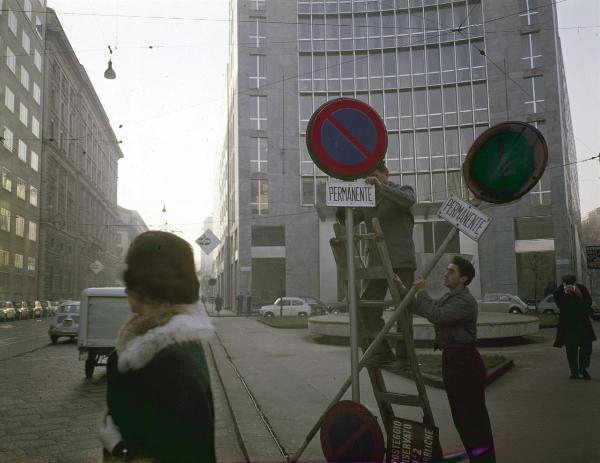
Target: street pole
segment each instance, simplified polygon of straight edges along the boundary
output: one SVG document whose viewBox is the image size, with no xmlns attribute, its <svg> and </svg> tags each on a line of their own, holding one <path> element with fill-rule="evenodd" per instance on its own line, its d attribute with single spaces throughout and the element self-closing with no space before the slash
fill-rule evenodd
<svg viewBox="0 0 600 463">
<path fill-rule="evenodd" d="M 354 259 L 354 233 L 353 212 L 351 207 L 346 207 L 345 212 L 346 234 L 347 270 L 347 295 L 348 309 L 350 320 L 350 343 L 351 365 L 352 395 L 352 400 L 357 403 L 360 403 L 359 375 L 358 342 L 357 308 L 356 299 L 356 289 Z"/>
</svg>

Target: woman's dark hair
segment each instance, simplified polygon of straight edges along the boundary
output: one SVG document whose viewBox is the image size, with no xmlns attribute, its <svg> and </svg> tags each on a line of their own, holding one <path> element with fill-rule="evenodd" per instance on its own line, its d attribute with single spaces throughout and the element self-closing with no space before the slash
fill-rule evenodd
<svg viewBox="0 0 600 463">
<path fill-rule="evenodd" d="M 142 298 L 162 302 L 177 304 L 195 303 L 198 299 L 199 287 L 191 246 L 184 240 L 171 233 L 159 231 L 149 231 L 141 234 L 136 237 L 129 248 L 125 260 L 127 267 L 123 274 L 123 278 L 127 289 L 134 292 Z"/>
<path fill-rule="evenodd" d="M 471 262 L 459 256 L 454 256 L 452 260 L 452 264 L 456 265 L 458 269 L 460 277 L 467 277 L 465 284 L 465 286 L 469 285 L 475 275 L 475 269 Z"/>
<path fill-rule="evenodd" d="M 577 279 L 576 275 L 572 274 L 565 274 L 562 278 L 563 283 L 568 284 L 566 285 L 571 285 L 575 284 Z"/>
</svg>

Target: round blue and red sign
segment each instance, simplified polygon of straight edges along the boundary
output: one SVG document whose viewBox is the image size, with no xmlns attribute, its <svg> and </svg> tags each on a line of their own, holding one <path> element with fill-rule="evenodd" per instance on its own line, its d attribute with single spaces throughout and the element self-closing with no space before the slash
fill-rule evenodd
<svg viewBox="0 0 600 463">
<path fill-rule="evenodd" d="M 344 180 L 352 180 L 364 177 L 374 171 L 385 155 L 387 148 L 387 132 L 383 121 L 374 109 L 363 101 L 347 98 L 339 98 L 326 103 L 315 111 L 308 124 L 306 136 L 307 148 L 314 163 L 325 173 L 332 177 Z"/>
</svg>

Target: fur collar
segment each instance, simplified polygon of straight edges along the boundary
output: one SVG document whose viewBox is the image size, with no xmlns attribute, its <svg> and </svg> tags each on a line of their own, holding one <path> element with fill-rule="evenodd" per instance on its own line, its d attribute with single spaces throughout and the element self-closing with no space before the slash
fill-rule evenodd
<svg viewBox="0 0 600 463">
<path fill-rule="evenodd" d="M 118 369 L 121 373 L 133 370 L 139 370 L 149 363 L 159 352 L 172 345 L 188 342 L 199 342 L 211 338 L 214 333 L 214 327 L 206 314 L 199 304 L 192 304 L 188 305 L 166 306 L 159 307 L 156 311 L 144 316 L 134 315 L 122 326 L 117 339 Z"/>
</svg>

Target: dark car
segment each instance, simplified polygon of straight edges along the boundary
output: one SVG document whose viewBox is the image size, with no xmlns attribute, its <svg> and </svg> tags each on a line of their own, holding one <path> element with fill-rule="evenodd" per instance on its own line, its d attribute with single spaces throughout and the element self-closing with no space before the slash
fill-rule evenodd
<svg viewBox="0 0 600 463">
<path fill-rule="evenodd" d="M 327 314 L 330 310 L 328 305 L 320 300 L 316 298 L 309 296 L 298 296 L 311 307 L 311 315 L 322 315 Z"/>
<path fill-rule="evenodd" d="M 13 305 L 15 309 L 16 314 L 16 318 L 20 320 L 26 319 L 31 317 L 31 312 L 28 307 L 27 303 L 24 301 L 13 301 Z"/>
<path fill-rule="evenodd" d="M 333 302 L 329 303 L 330 311 L 330 313 L 336 314 L 337 313 L 344 313 L 348 312 L 348 304 L 346 299 L 345 298 L 341 301 Z"/>
</svg>

